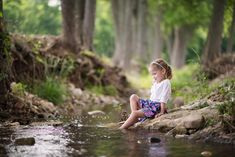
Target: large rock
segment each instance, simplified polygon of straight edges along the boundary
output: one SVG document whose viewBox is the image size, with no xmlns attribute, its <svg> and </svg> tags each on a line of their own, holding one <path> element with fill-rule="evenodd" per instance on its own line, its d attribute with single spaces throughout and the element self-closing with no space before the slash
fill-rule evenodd
<svg viewBox="0 0 235 157">
<path fill-rule="evenodd" d="M 182 119 L 182 123 L 186 129 L 199 129 L 201 126 L 202 128 L 202 126 L 204 122 L 204 118 L 201 114 L 197 113 L 193 113 L 191 114 L 186 117 Z"/>
</svg>

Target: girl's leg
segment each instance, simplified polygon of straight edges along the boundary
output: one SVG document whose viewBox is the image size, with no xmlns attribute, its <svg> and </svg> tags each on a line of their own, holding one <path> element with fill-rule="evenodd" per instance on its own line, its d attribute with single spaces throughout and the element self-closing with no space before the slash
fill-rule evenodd
<svg viewBox="0 0 235 157">
<path fill-rule="evenodd" d="M 140 106 L 138 102 L 139 102 L 139 98 L 136 94 L 132 94 L 130 98 L 130 104 L 131 112 L 136 111 L 140 109 Z"/>
<path fill-rule="evenodd" d="M 125 122 L 119 129 L 126 129 L 133 125 L 134 124 L 138 121 L 138 117 L 139 118 L 145 117 L 144 112 L 141 110 L 136 110 L 138 111 L 133 111 L 130 116 Z"/>
</svg>

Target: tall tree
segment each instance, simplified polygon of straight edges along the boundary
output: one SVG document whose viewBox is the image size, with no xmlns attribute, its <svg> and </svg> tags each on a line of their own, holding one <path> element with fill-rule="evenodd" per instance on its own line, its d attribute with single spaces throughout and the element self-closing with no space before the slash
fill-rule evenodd
<svg viewBox="0 0 235 157">
<path fill-rule="evenodd" d="M 114 22 L 115 32 L 115 50 L 113 58 L 114 64 L 119 66 L 125 68 L 129 67 L 131 55 L 132 45 L 131 40 L 132 42 L 132 20 L 131 20 L 133 12 L 134 0 L 112 0 L 111 2 Z"/>
<path fill-rule="evenodd" d="M 0 0 L 0 41 L 1 39 L 0 46 L 0 104 L 4 103 L 7 99 L 7 95 L 10 88 L 10 67 L 11 63 L 10 46 L 10 40 L 9 35 L 6 30 L 5 23 L 4 25 L 3 10 L 3 4 L 2 0 Z"/>
<path fill-rule="evenodd" d="M 85 14 L 83 28 L 83 39 L 84 45 L 83 43 L 84 48 L 89 50 L 93 50 L 93 38 L 95 22 L 96 3 L 96 0 L 86 0 L 85 9 Z"/>
<path fill-rule="evenodd" d="M 77 47 L 76 39 L 74 34 L 75 32 L 76 27 L 75 26 L 75 1 L 73 0 L 61 0 L 62 16 L 62 29 L 63 27 L 62 34 L 62 40 L 66 47 L 71 48 L 71 50 L 75 51 L 76 52 L 78 50 Z"/>
<path fill-rule="evenodd" d="M 224 11 L 226 2 L 226 0 L 214 0 L 213 5 L 213 14 L 212 12 L 211 22 L 209 26 L 209 32 L 208 30 L 207 40 L 204 49 L 203 56 L 202 60 L 204 65 L 208 65 L 210 63 L 217 57 L 218 57 L 221 51 L 222 34 L 223 28 Z"/>
<path fill-rule="evenodd" d="M 194 29 L 193 26 L 185 25 L 186 26 L 182 26 L 179 28 L 175 28 L 174 31 L 174 40 L 172 50 L 170 57 L 171 63 L 172 66 L 178 69 L 183 67 L 185 65 L 186 51 L 188 41 L 191 39 L 192 33 Z"/>
<path fill-rule="evenodd" d="M 149 0 L 148 3 L 148 15 L 147 19 L 149 19 L 147 24 L 149 25 L 148 34 L 148 49 L 150 53 L 151 60 L 158 58 L 160 58 L 163 51 L 164 41 L 162 26 L 163 12 L 162 8 L 158 5 L 159 1 L 151 0 Z"/>
<path fill-rule="evenodd" d="M 235 37 L 235 0 L 233 0 L 233 12 L 231 26 L 230 27 L 228 40 L 227 44 L 227 48 L 226 49 L 227 53 L 231 53 L 232 52 L 233 44 Z"/>
<path fill-rule="evenodd" d="M 62 0 L 61 3 L 62 11 L 63 27 L 62 40 L 65 45 L 70 48 L 71 48 L 74 53 L 78 53 L 82 50 L 92 50 L 93 46 L 93 39 L 95 15 L 96 1 L 97 0 Z"/>
<path fill-rule="evenodd" d="M 136 44 L 136 52 L 138 60 L 142 61 L 142 62 L 146 61 L 147 42 L 147 9 L 147 0 L 137 0 L 137 32 L 135 32 L 137 37 Z"/>
</svg>

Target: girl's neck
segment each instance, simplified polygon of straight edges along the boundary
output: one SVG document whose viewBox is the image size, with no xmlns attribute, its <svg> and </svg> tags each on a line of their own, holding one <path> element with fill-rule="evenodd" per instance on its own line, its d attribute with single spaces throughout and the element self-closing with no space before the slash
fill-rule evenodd
<svg viewBox="0 0 235 157">
<path fill-rule="evenodd" d="M 157 80 L 153 82 L 159 83 L 163 81 L 164 80 L 166 79 L 164 78 L 160 79 L 162 80 Z"/>
</svg>

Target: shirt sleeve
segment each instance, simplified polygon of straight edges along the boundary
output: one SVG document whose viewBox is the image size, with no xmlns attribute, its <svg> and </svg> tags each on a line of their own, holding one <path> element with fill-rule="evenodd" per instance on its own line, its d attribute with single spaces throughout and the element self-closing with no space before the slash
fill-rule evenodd
<svg viewBox="0 0 235 157">
<path fill-rule="evenodd" d="M 167 103 L 167 102 L 169 99 L 171 95 L 171 86 L 170 81 L 165 81 L 162 85 L 162 90 L 160 98 L 160 102 L 163 103 Z"/>
</svg>

